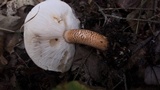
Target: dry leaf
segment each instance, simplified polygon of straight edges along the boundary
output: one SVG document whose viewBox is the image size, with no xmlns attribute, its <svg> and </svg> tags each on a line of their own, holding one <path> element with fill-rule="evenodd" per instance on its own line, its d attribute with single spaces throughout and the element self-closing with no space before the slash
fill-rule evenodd
<svg viewBox="0 0 160 90">
<path fill-rule="evenodd" d="M 155 47 L 155 62 L 154 63 L 158 62 L 160 59 L 160 31 L 159 34 L 157 37 L 158 37 L 156 42 L 157 42 L 156 46 Z"/>
<path fill-rule="evenodd" d="M 94 90 L 90 88 L 88 88 L 90 87 L 86 85 L 86 84 L 78 82 L 79 81 L 70 81 L 72 82 L 65 83 L 57 86 L 56 88 L 52 89 L 53 90 Z"/>
<path fill-rule="evenodd" d="M 4 32 L 1 32 L 0 30 L 0 57 L 3 53 L 4 43 Z"/>
<path fill-rule="evenodd" d="M 158 86 L 153 85 L 155 86 L 149 85 L 140 85 L 142 86 L 134 87 L 130 87 L 132 88 L 128 90 L 159 90 L 159 86 L 157 85 Z"/>
<path fill-rule="evenodd" d="M 144 80 L 146 84 L 151 85 L 159 85 L 160 79 L 160 65 L 156 65 L 158 66 L 152 66 L 154 67 L 148 66 L 145 71 L 145 75 Z"/>
<path fill-rule="evenodd" d="M 139 62 L 145 62 L 143 63 L 147 62 L 143 59 L 145 59 L 146 52 L 147 54 L 146 49 L 142 48 L 141 49 L 136 52 L 136 53 L 132 55 L 129 61 L 129 66 L 131 69 L 133 65 L 142 66 L 139 64 L 144 64 Z"/>
<path fill-rule="evenodd" d="M 91 4 L 92 2 L 92 0 L 88 0 L 88 4 Z"/>
<path fill-rule="evenodd" d="M 8 62 L 1 54 L 0 59 L 0 66 L 3 65 L 3 66 L 9 63 Z"/>
<path fill-rule="evenodd" d="M 143 21 L 143 22 L 140 20 L 146 20 L 152 17 L 153 15 L 154 17 L 153 12 L 154 11 L 148 10 L 142 10 L 145 8 L 151 8 L 151 10 L 154 6 L 154 1 L 152 0 L 146 0 L 139 2 L 142 4 L 140 5 L 136 8 L 140 8 L 138 11 L 135 7 L 135 10 L 134 10 L 130 13 L 127 15 L 127 20 L 130 26 L 135 33 L 136 30 L 136 33 L 140 31 L 144 32 L 144 30 L 143 30 L 145 26 L 145 25 L 148 23 Z M 133 19 L 137 19 L 138 20 L 133 20 Z M 134 1 L 132 0 L 131 0 L 129 1 Z M 137 0 L 139 1 L 141 0 Z"/>
<path fill-rule="evenodd" d="M 34 6 L 31 5 L 26 5 L 19 8 L 17 11 L 17 15 L 21 17 L 21 19 L 25 19 L 27 15 Z M 24 21 L 24 20 L 23 21 Z M 24 22 L 23 23 L 24 23 Z"/>
<path fill-rule="evenodd" d="M 35 5 L 35 4 L 34 0 L 10 0 L 12 1 L 8 1 L 7 4 L 7 16 L 11 16 L 17 13 L 17 9 L 23 6 L 28 5 Z"/>
<path fill-rule="evenodd" d="M 10 84 L 11 83 L 13 87 L 16 87 L 16 77 L 14 73 L 10 80 Z"/>
<path fill-rule="evenodd" d="M 134 32 L 136 32 L 137 29 L 137 26 L 140 26 L 138 27 L 138 30 L 143 30 L 144 27 L 146 23 L 146 22 L 140 22 L 138 23 L 138 21 L 135 21 L 131 19 L 135 19 L 139 17 L 139 11 L 137 10 L 133 11 L 127 15 L 127 21 L 128 21 L 129 25 Z M 138 25 L 137 25 L 138 24 Z"/>
<path fill-rule="evenodd" d="M 39 3 L 44 1 L 46 0 L 35 0 L 33 1 L 36 2 L 37 5 Z"/>
<path fill-rule="evenodd" d="M 92 79 L 98 82 L 101 81 L 101 77 L 102 79 L 101 75 L 100 70 L 104 69 L 104 68 L 101 67 L 102 64 L 101 61 L 100 57 L 96 54 L 92 52 L 90 52 L 92 51 L 79 46 L 77 46 L 76 51 L 75 58 L 73 62 L 72 71 L 78 68 L 81 70 L 84 70 L 85 73 L 84 78 L 88 79 L 86 78 L 92 77 Z M 106 71 L 107 71 L 107 68 L 105 68 Z"/>
<path fill-rule="evenodd" d="M 16 16 L 8 16 L 0 15 L 0 24 L 1 22 L 0 27 L 3 28 L 12 30 L 16 30 L 20 27 L 21 27 L 19 24 L 20 17 Z"/>
<path fill-rule="evenodd" d="M 5 35 L 4 37 L 4 32 L 0 32 L 0 68 L 2 64 L 2 66 L 3 66 L 7 64 L 9 62 L 3 57 L 4 45 L 4 41 Z"/>
<path fill-rule="evenodd" d="M 0 7 L 1 7 L 6 4 L 8 0 L 0 0 Z"/>
<path fill-rule="evenodd" d="M 16 16 L 6 16 L 0 15 L 1 19 L 0 17 L 0 24 L 1 22 L 0 27 L 3 28 L 8 29 L 12 31 L 15 31 L 19 29 L 23 23 L 21 22 L 20 17 Z M 3 46 L 6 46 L 2 48 L 5 48 L 10 54 L 13 50 L 13 49 L 17 43 L 19 39 L 19 35 L 17 34 L 6 34 L 2 36 L 5 36 L 0 38 L 1 39 L 2 39 L 1 41 L 4 42 L 2 41 L 3 39 L 2 38 L 9 38 L 5 40 L 6 44 Z M 3 33 L 2 30 L 1 32 Z M 2 42 L 1 45 L 3 44 Z M 3 31 L 5 31 L 4 29 Z"/>
<path fill-rule="evenodd" d="M 5 0 L 0 0 L 0 4 L 2 4 L 4 1 Z"/>
<path fill-rule="evenodd" d="M 0 59 L 0 74 L 3 70 L 4 68 L 4 66 L 8 64 L 8 62 L 1 54 Z"/>
<path fill-rule="evenodd" d="M 6 47 L 4 48 L 11 54 L 12 53 L 14 48 L 19 41 L 20 36 L 19 38 L 20 34 L 13 34 L 15 35 L 10 35 L 8 38 Z"/>
<path fill-rule="evenodd" d="M 139 5 L 141 2 L 141 0 L 117 0 L 117 4 L 122 8 L 126 9 L 127 8 L 136 8 L 138 5 L 139 7 Z"/>
<path fill-rule="evenodd" d="M 85 49 L 77 45 L 76 50 L 76 51 L 73 63 L 72 70 L 72 71 L 76 70 L 79 66 L 82 66 L 80 65 L 84 62 L 83 58 L 85 58 L 89 52 L 90 51 L 88 51 Z"/>
</svg>

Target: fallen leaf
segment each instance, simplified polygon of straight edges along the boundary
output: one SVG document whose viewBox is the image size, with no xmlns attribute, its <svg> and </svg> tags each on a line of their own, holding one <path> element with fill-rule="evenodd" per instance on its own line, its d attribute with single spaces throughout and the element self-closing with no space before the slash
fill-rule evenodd
<svg viewBox="0 0 160 90">
<path fill-rule="evenodd" d="M 4 32 L 1 32 L 0 30 L 0 67 L 2 71 L 4 65 L 8 64 L 8 61 L 4 58 L 3 54 L 4 48 L 4 38 L 5 40 Z"/>
<path fill-rule="evenodd" d="M 7 16 L 11 16 L 17 13 L 17 9 L 25 5 L 35 5 L 35 4 L 34 0 L 10 0 L 12 1 L 8 1 L 7 4 L 7 13 L 6 11 L 7 15 Z"/>
<path fill-rule="evenodd" d="M 83 47 L 77 45 L 75 57 L 72 65 L 72 71 L 76 70 L 78 68 L 81 72 L 85 72 L 84 76 L 83 74 L 82 76 L 86 79 L 92 78 L 93 81 L 99 82 L 103 81 L 102 80 L 101 74 L 102 75 L 101 71 L 103 71 L 104 74 L 106 70 L 107 72 L 108 70 L 108 68 L 106 68 L 107 66 L 104 68 L 103 69 L 104 62 L 102 62 L 100 56 L 97 54 L 93 52 L 91 51 L 93 50 L 83 48 Z M 78 73 L 81 74 L 83 73 Z"/>
<path fill-rule="evenodd" d="M 151 67 L 153 66 L 147 66 L 145 72 L 144 80 L 146 84 L 151 85 L 159 85 L 160 83 L 160 65 L 155 66 Z"/>
<path fill-rule="evenodd" d="M 6 0 L 0 0 L 0 4 L 1 4 Z"/>
<path fill-rule="evenodd" d="M 51 89 L 54 90 L 94 90 L 89 88 L 85 85 L 83 84 L 82 84 L 77 81 L 72 81 L 70 82 L 58 85 L 55 89 Z"/>
<path fill-rule="evenodd" d="M 5 57 L 1 55 L 0 58 L 0 67 L 8 64 L 8 60 L 7 62 L 6 58 L 3 58 Z"/>
<path fill-rule="evenodd" d="M 88 0 L 88 4 L 91 4 L 92 2 L 92 0 Z"/>
<path fill-rule="evenodd" d="M 135 87 L 131 87 L 131 89 L 129 90 L 159 90 L 159 86 L 152 85 L 154 86 L 150 85 L 141 85 L 143 86 Z"/>
<path fill-rule="evenodd" d="M 120 7 L 125 9 L 130 8 L 136 8 L 138 5 L 139 7 L 139 5 L 141 2 L 141 0 L 117 0 L 117 3 Z"/>
<path fill-rule="evenodd" d="M 0 90 L 14 90 L 14 89 L 10 84 L 9 82 L 0 82 Z"/>
<path fill-rule="evenodd" d="M 46 1 L 44 0 L 34 0 L 37 4 L 41 2 Z"/>
<path fill-rule="evenodd" d="M 159 34 L 157 37 L 158 37 L 156 41 L 154 42 L 157 42 L 155 48 L 155 62 L 154 63 L 158 62 L 160 59 L 160 31 Z"/>
<path fill-rule="evenodd" d="M 0 0 L 0 7 L 1 7 L 6 4 L 8 0 Z"/>
<path fill-rule="evenodd" d="M 14 33 L 12 33 L 15 31 L 16 31 L 20 28 L 23 23 L 21 22 L 20 17 L 16 16 L 8 16 L 0 15 L 1 19 L 0 17 L 0 24 L 1 22 L 0 27 L 3 28 L 11 30 L 9 31 L 14 31 L 11 33 L 12 34 L 6 33 L 3 35 L 4 37 L 3 38 L 6 38 L 5 43 L 6 44 L 2 43 L 0 44 L 4 44 L 4 45 L 3 49 L 4 47 L 10 54 L 13 50 L 13 49 L 19 40 L 19 38 L 20 34 Z M 3 31 L 1 30 L 2 33 L 4 33 L 5 31 L 4 29 Z M 3 39 L 2 38 L 2 37 L 0 39 L 2 39 L 1 42 Z M 9 32 L 7 30 L 6 32 Z"/>
<path fill-rule="evenodd" d="M 1 22 L 0 27 L 2 28 L 9 29 L 14 31 L 20 28 L 22 24 L 19 23 L 20 17 L 16 16 L 8 16 L 0 15 L 0 24 Z"/>
<path fill-rule="evenodd" d="M 11 85 L 14 87 L 16 87 L 16 77 L 14 73 L 10 80 Z"/>
<path fill-rule="evenodd" d="M 0 57 L 3 53 L 4 45 L 4 41 L 5 35 L 4 37 L 4 32 L 1 32 L 0 30 Z"/>
<path fill-rule="evenodd" d="M 138 24 L 138 21 L 136 21 L 132 20 L 137 18 L 138 19 L 140 14 L 138 13 L 140 13 L 139 10 L 134 10 L 136 11 L 133 11 L 127 15 L 127 20 L 129 24 L 129 25 L 134 32 L 136 32 L 137 28 L 137 26 L 139 31 L 142 30 L 143 30 L 143 29 L 146 24 L 146 22 L 141 22 L 140 20 Z"/>
<path fill-rule="evenodd" d="M 144 31 L 146 30 L 143 30 L 145 26 L 147 23 L 147 21 L 142 21 L 144 20 L 148 20 L 149 23 L 149 20 L 148 19 L 154 16 L 153 11 L 149 9 L 153 9 L 154 5 L 154 1 L 152 0 L 141 0 L 143 1 L 139 0 L 137 1 L 140 1 L 139 4 L 136 5 L 140 5 L 133 8 L 136 8 L 129 11 L 133 11 L 127 15 L 127 20 L 129 24 L 129 25 L 132 29 L 133 31 L 137 33 L 141 31 L 141 32 L 146 33 Z M 145 8 L 148 8 L 148 10 L 145 10 Z M 131 1 L 133 0 L 128 0 Z M 130 8 L 129 6 L 128 8 Z M 138 8 L 140 9 L 137 9 Z M 134 20 L 135 19 L 137 20 Z"/>
<path fill-rule="evenodd" d="M 17 14 L 20 18 L 21 16 L 21 20 L 22 18 L 23 20 L 24 21 L 27 15 L 34 6 L 30 5 L 26 5 L 24 6 L 23 6 L 17 9 Z M 23 23 L 25 22 L 21 22 Z"/>
<path fill-rule="evenodd" d="M 20 35 L 21 34 L 13 34 L 15 35 L 10 35 L 8 38 L 6 47 L 4 48 L 11 54 L 13 52 L 14 48 L 19 41 Z"/>
</svg>

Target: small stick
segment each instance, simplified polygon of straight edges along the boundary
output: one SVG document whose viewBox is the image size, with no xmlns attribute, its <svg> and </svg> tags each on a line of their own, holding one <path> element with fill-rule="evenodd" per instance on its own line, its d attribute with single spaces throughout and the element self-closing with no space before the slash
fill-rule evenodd
<svg viewBox="0 0 160 90">
<path fill-rule="evenodd" d="M 0 26 L 0 31 L 10 32 L 11 33 L 15 33 L 15 31 L 9 29 L 1 28 Z"/>
<path fill-rule="evenodd" d="M 160 23 L 160 21 L 156 21 L 148 19 L 143 19 L 131 18 L 126 18 L 117 16 L 106 14 L 106 16 L 115 18 L 120 19 L 127 20 L 125 19 L 136 21 L 140 21 L 147 22 Z"/>
</svg>

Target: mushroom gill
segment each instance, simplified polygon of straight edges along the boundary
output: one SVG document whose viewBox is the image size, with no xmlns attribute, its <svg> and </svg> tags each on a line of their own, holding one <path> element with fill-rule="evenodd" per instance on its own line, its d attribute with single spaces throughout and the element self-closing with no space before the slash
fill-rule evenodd
<svg viewBox="0 0 160 90">
<path fill-rule="evenodd" d="M 73 59 L 75 52 L 75 48 L 74 43 L 78 43 L 88 45 L 97 48 L 97 49 L 106 50 L 108 45 L 108 41 L 106 37 L 95 32 L 93 32 L 89 30 L 83 30 L 79 29 L 79 27 L 80 21 L 77 19 L 70 6 L 64 2 L 60 0 L 47 0 L 45 1 L 40 3 L 33 8 L 32 9 L 27 16 L 25 20 L 24 29 L 24 42 L 25 48 L 28 54 L 35 64 L 41 68 L 47 70 L 59 72 L 65 72 L 69 70 L 72 64 Z"/>
</svg>

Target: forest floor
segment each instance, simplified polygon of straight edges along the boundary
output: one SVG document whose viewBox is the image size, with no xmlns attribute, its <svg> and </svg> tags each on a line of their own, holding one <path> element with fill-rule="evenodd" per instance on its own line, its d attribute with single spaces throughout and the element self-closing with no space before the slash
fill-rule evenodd
<svg viewBox="0 0 160 90">
<path fill-rule="evenodd" d="M 93 0 L 63 0 L 67 3 L 74 9 L 77 16 L 81 22 L 81 28 L 89 29 L 104 35 L 108 38 L 109 42 L 108 50 L 104 51 L 101 51 L 94 48 L 83 45 L 76 45 L 76 52 L 72 67 L 68 72 L 64 73 L 60 73 L 56 72 L 46 71 L 36 66 L 26 53 L 23 42 L 23 30 L 22 26 L 25 18 L 29 11 L 37 4 L 44 0 L 1 0 L 0 3 L 0 90 L 65 90 L 160 90 L 160 7 L 160 0 Z"/>
</svg>

